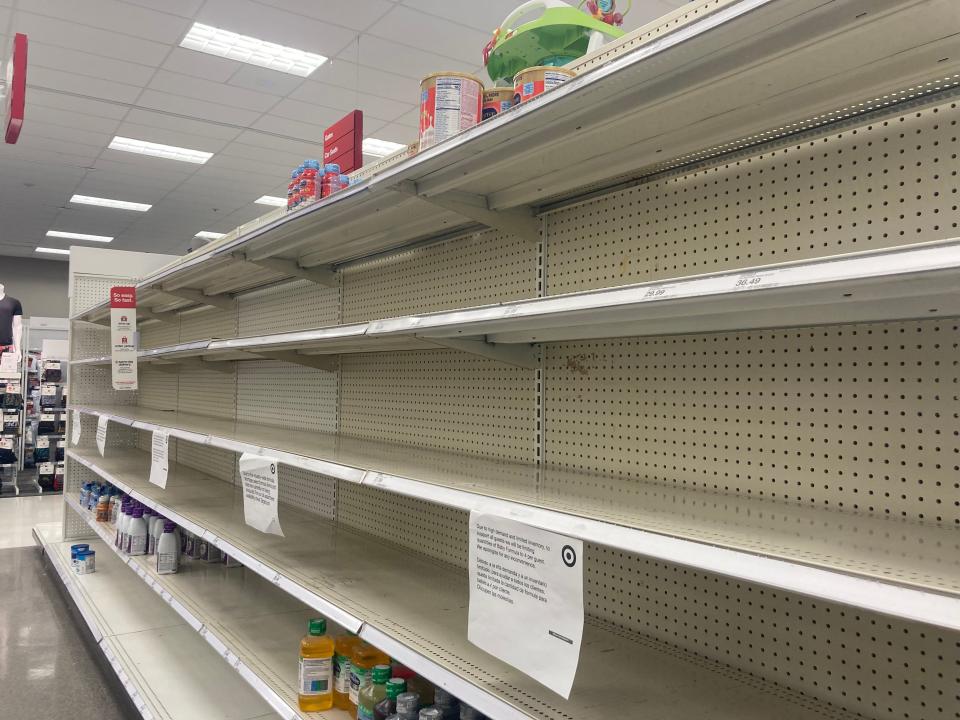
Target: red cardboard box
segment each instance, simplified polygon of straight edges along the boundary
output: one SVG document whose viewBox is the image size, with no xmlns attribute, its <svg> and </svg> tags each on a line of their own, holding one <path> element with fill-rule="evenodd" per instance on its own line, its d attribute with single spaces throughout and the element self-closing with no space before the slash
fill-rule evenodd
<svg viewBox="0 0 960 720">
<path fill-rule="evenodd" d="M 354 110 L 326 129 L 324 133 L 324 163 L 336 163 L 340 165 L 341 173 L 346 174 L 362 167 L 363 113 L 359 110 Z"/>
</svg>

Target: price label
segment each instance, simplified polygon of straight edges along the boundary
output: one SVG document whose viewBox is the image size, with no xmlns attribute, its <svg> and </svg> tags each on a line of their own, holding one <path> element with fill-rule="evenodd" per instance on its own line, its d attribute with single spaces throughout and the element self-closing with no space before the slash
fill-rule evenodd
<svg viewBox="0 0 960 720">
<path fill-rule="evenodd" d="M 673 286 L 667 285 L 662 285 L 660 286 L 651 287 L 647 289 L 642 298 L 644 300 L 650 300 L 663 299 L 669 296 L 673 293 Z"/>
<path fill-rule="evenodd" d="M 277 573 L 275 573 L 272 579 L 273 584 L 279 584 L 281 579 L 281 576 Z"/>
<path fill-rule="evenodd" d="M 767 272 L 747 273 L 739 275 L 735 280 L 733 290 L 742 290 L 755 289 L 765 287 L 771 287 L 777 285 L 774 279 L 777 273 L 775 272 Z"/>
</svg>

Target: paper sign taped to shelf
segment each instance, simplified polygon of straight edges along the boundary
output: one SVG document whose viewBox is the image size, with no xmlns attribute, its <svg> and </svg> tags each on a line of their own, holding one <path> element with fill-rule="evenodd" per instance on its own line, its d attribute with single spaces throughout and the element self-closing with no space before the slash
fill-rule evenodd
<svg viewBox="0 0 960 720">
<path fill-rule="evenodd" d="M 76 409 L 72 411 L 71 432 L 71 439 L 74 446 L 78 446 L 81 436 L 82 427 L 81 420 L 81 413 Z"/>
<path fill-rule="evenodd" d="M 111 287 L 110 297 L 112 380 L 113 390 L 138 390 L 136 326 L 136 289 L 132 286 Z"/>
<path fill-rule="evenodd" d="M 468 638 L 470 642 L 523 672 L 565 698 L 569 697 L 578 666 L 584 621 L 583 588 L 583 542 L 503 517 L 472 511 L 470 518 L 469 549 L 469 578 L 470 584 Z"/>
<path fill-rule="evenodd" d="M 243 487 L 245 523 L 262 532 L 283 536 L 278 517 L 278 460 L 274 458 L 247 453 L 243 453 L 238 463 Z"/>
<path fill-rule="evenodd" d="M 165 490 L 168 476 L 169 436 L 169 432 L 165 430 L 154 430 L 152 437 L 151 468 L 149 481 Z"/>
<path fill-rule="evenodd" d="M 106 416 L 102 415 L 98 417 L 98 422 L 96 434 L 96 444 L 100 455 L 103 457 L 105 453 L 105 447 L 108 423 L 110 419 Z"/>
<path fill-rule="evenodd" d="M 6 352 L 1 354 L 0 355 L 0 372 L 17 372 L 19 365 L 19 358 L 14 352 Z"/>
</svg>

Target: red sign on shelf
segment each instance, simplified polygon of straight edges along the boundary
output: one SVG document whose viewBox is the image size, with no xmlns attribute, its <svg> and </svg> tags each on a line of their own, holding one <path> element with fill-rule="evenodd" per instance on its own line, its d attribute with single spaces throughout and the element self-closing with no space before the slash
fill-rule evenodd
<svg viewBox="0 0 960 720">
<path fill-rule="evenodd" d="M 340 167 L 341 173 L 346 174 L 362 167 L 363 113 L 359 110 L 354 110 L 326 129 L 324 133 L 324 164 L 331 163 L 337 163 Z"/>
<path fill-rule="evenodd" d="M 27 58 L 27 35 L 18 32 L 14 37 L 12 53 L 6 67 L 6 97 L 4 110 L 5 142 L 9 144 L 16 144 L 24 122 Z"/>
</svg>

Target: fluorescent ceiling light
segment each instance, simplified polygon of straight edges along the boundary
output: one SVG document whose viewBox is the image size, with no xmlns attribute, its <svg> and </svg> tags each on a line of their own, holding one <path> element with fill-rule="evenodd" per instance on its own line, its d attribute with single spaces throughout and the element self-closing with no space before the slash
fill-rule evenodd
<svg viewBox="0 0 960 720">
<path fill-rule="evenodd" d="M 110 236 L 105 236 L 59 231 L 50 230 L 46 232 L 46 236 L 50 237 L 70 239 L 83 240 L 87 241 L 107 243 L 111 242 L 114 238 Z"/>
<path fill-rule="evenodd" d="M 384 157 L 393 154 L 407 146 L 403 144 L 373 138 L 365 138 L 362 143 L 362 153 L 373 156 Z"/>
<path fill-rule="evenodd" d="M 254 201 L 257 204 L 268 205 L 278 207 L 282 207 L 287 205 L 287 199 L 281 197 L 264 195 Z"/>
<path fill-rule="evenodd" d="M 145 212 L 151 209 L 152 205 L 147 204 L 123 201 L 75 194 L 71 197 L 70 202 L 74 203 L 98 206 L 103 207 L 129 210 Z"/>
<path fill-rule="evenodd" d="M 219 239 L 226 235 L 223 233 L 219 233 L 208 231 L 199 231 L 194 237 L 204 239 L 210 240 L 214 240 Z"/>
<path fill-rule="evenodd" d="M 195 23 L 179 45 L 182 47 L 302 77 L 307 77 L 327 61 L 327 57 L 268 42 L 199 23 Z"/>
<path fill-rule="evenodd" d="M 204 164 L 212 157 L 213 153 L 155 143 L 117 136 L 109 143 L 108 148 L 121 151 L 198 164 Z"/>
<path fill-rule="evenodd" d="M 71 254 L 69 249 L 41 247 L 39 246 L 35 248 L 35 252 L 40 253 L 67 255 Z"/>
</svg>

